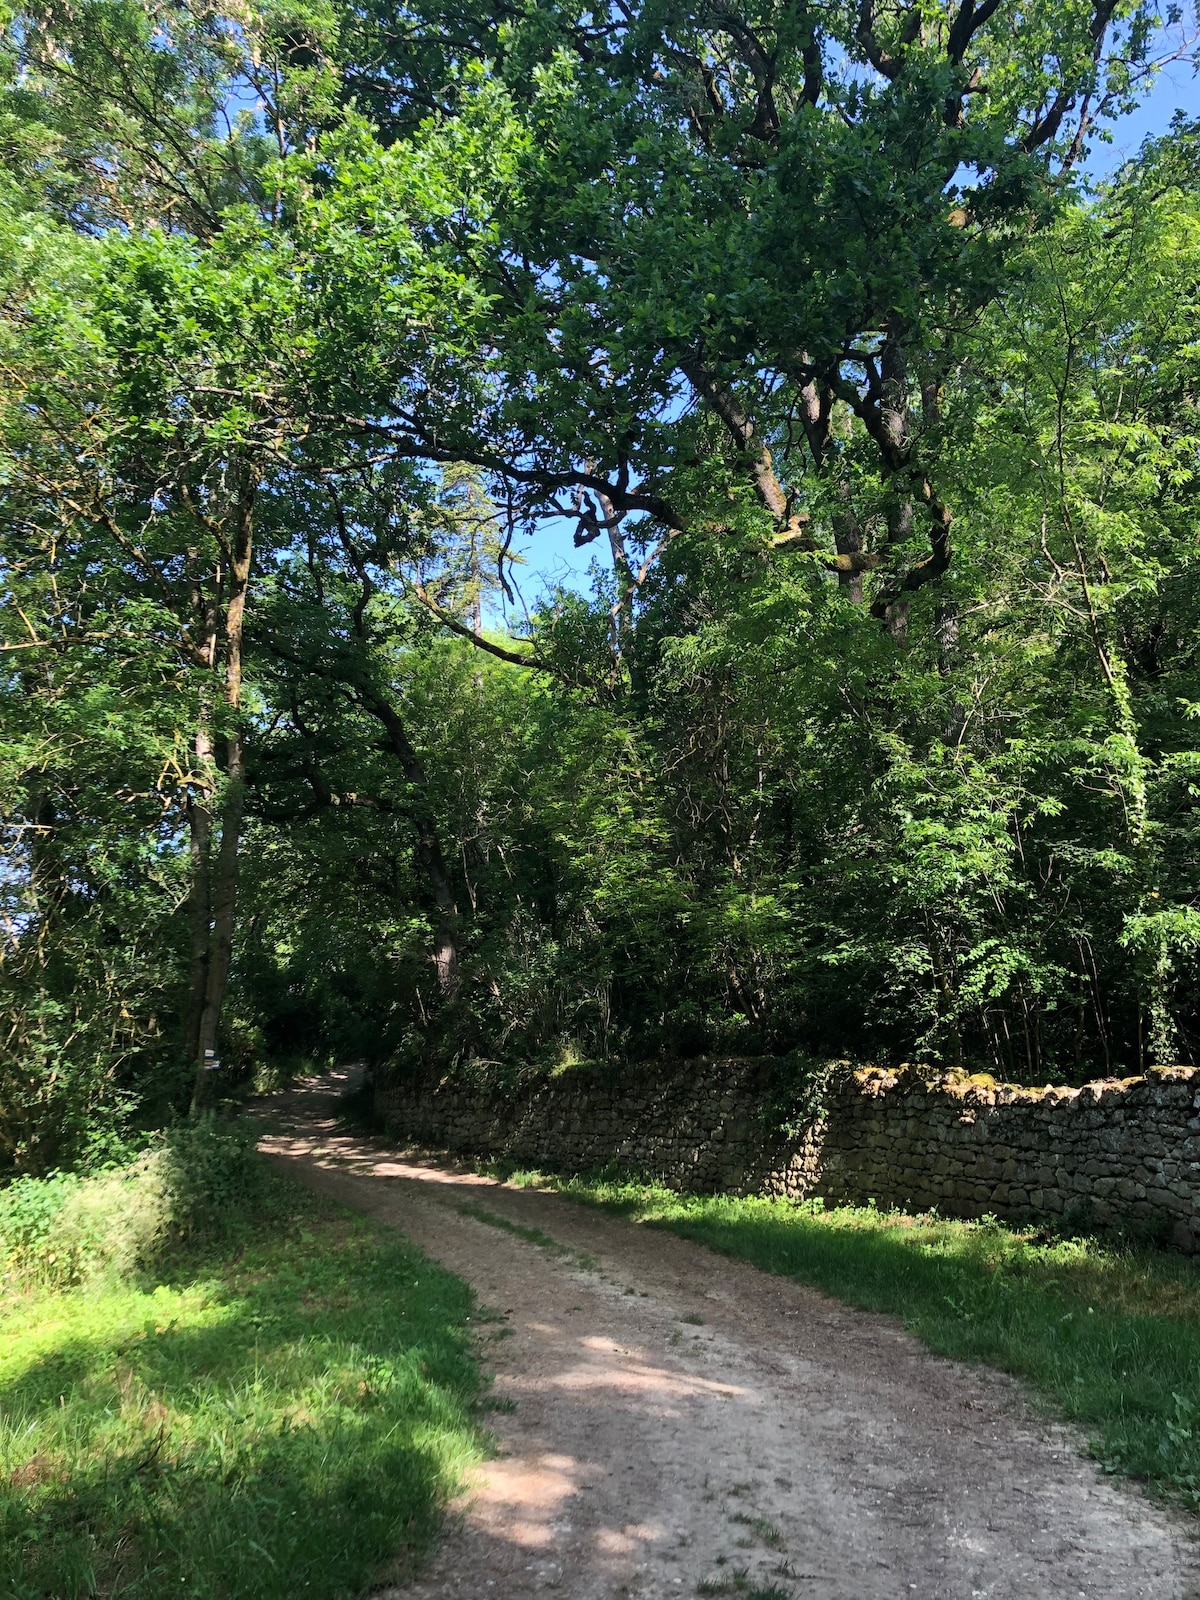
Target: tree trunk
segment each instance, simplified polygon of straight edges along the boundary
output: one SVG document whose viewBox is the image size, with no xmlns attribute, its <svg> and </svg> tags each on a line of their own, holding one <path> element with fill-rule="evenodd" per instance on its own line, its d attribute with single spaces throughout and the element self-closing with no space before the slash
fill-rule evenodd
<svg viewBox="0 0 1200 1600">
<path fill-rule="evenodd" d="M 196 1048 L 196 1076 L 192 1106 L 193 1114 L 201 1108 L 207 1092 L 207 1066 L 210 1051 L 215 1053 L 232 954 L 241 829 L 244 811 L 244 750 L 240 731 L 234 730 L 227 739 L 227 766 L 223 801 L 220 809 L 221 831 L 212 880 L 211 925 L 206 965 L 204 1000 L 201 1011 Z"/>
<path fill-rule="evenodd" d="M 225 652 L 224 702 L 229 720 L 225 742 L 226 770 L 219 810 L 220 839 L 211 876 L 211 919 L 208 932 L 204 996 L 197 1032 L 194 1061 L 195 1073 L 191 1110 L 193 1117 L 202 1109 L 208 1095 L 208 1052 L 215 1052 L 231 960 L 235 925 L 239 853 L 245 798 L 245 753 L 239 717 L 243 672 L 244 615 L 252 558 L 253 512 L 257 479 L 247 468 L 242 471 L 228 556 L 229 585 L 224 618 Z"/>
<path fill-rule="evenodd" d="M 211 724 L 211 705 L 208 693 L 202 691 L 194 743 L 196 779 L 187 807 L 190 881 L 188 912 L 190 932 L 189 993 L 185 1035 L 188 1061 L 194 1063 L 198 1058 L 201 1020 L 206 995 L 211 921 L 211 876 L 212 801 L 217 779 Z M 221 563 L 217 563 L 207 593 L 203 584 L 203 554 L 195 548 L 188 551 L 187 564 L 192 575 L 191 602 L 192 619 L 201 627 L 201 639 L 196 652 L 199 663 L 212 673 L 216 660 L 219 604 L 223 580 Z"/>
<path fill-rule="evenodd" d="M 212 825 L 211 786 L 188 802 L 190 885 L 188 908 L 190 928 L 190 974 L 186 1037 L 189 1062 L 195 1062 L 199 1057 L 201 1021 L 207 989 L 211 919 L 210 857 Z M 213 750 L 210 731 L 203 720 L 196 732 L 195 747 L 197 765 L 202 771 L 211 773 L 213 768 Z"/>
<path fill-rule="evenodd" d="M 860 555 L 865 545 L 862 528 L 853 506 L 850 484 L 840 476 L 835 489 L 840 508 L 832 518 L 836 550 L 839 555 Z M 861 605 L 863 601 L 863 572 L 859 570 L 838 570 L 838 584 L 853 603 Z"/>
<path fill-rule="evenodd" d="M 458 911 L 452 885 L 436 831 L 430 823 L 418 822 L 417 858 L 429 882 L 435 905 L 433 959 L 438 992 L 446 1002 L 452 1002 L 457 998 L 461 983 L 457 942 Z"/>
<path fill-rule="evenodd" d="M 618 595 L 617 600 L 611 611 L 613 638 L 614 668 L 618 659 L 626 654 L 633 635 L 633 601 L 636 586 L 618 513 L 610 498 L 600 491 L 598 499 L 606 524 Z"/>
</svg>

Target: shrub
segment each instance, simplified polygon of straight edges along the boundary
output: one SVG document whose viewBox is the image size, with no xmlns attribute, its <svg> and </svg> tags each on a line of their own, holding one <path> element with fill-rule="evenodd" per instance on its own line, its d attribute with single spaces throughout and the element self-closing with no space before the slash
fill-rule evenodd
<svg viewBox="0 0 1200 1600">
<path fill-rule="evenodd" d="M 271 1208 L 274 1200 L 268 1169 L 256 1149 L 254 1132 L 210 1116 L 200 1121 L 179 1126 L 164 1137 L 161 1150 L 163 1176 L 169 1198 L 169 1229 L 176 1237 L 207 1241 L 223 1240 L 241 1231 L 248 1220 Z"/>
<path fill-rule="evenodd" d="M 149 1151 L 126 1169 L 86 1178 L 57 1174 L 45 1179 L 21 1178 L 0 1194 L 0 1258 L 7 1279 L 50 1287 L 63 1287 L 106 1275 L 125 1276 L 154 1253 L 168 1226 L 170 1203 L 161 1153 Z"/>
<path fill-rule="evenodd" d="M 57 1173 L 45 1178 L 22 1177 L 0 1192 L 0 1269 L 9 1283 L 61 1288 L 103 1277 L 123 1277 L 154 1260 L 168 1240 L 219 1242 L 240 1235 L 254 1218 L 272 1210 L 277 1202 L 265 1165 L 256 1152 L 252 1132 L 208 1119 L 174 1129 L 128 1167 L 88 1177 Z"/>
</svg>

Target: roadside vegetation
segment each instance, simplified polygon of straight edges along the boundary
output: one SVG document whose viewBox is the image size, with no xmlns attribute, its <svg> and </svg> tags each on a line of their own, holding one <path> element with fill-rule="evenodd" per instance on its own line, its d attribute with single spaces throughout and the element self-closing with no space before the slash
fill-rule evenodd
<svg viewBox="0 0 1200 1600">
<path fill-rule="evenodd" d="M 1026 1380 L 1066 1419 L 1084 1428 L 1105 1471 L 1126 1474 L 1195 1510 L 1200 1509 L 1200 1271 L 1191 1260 L 1171 1253 L 1084 1238 L 1060 1238 L 985 1221 L 969 1222 L 862 1207 L 825 1208 L 821 1202 L 683 1195 L 659 1186 L 603 1176 L 559 1178 L 519 1171 L 509 1181 L 544 1187 L 703 1243 L 724 1254 L 807 1283 L 855 1307 L 896 1316 L 934 1352 L 952 1358 L 986 1363 Z"/>
<path fill-rule="evenodd" d="M 201 1124 L 119 1172 L 88 1179 L 23 1180 L 0 1195 L 0 1252 L 6 1271 L 0 1296 L 0 1593 L 15 1600 L 180 1596 L 335 1599 L 413 1563 L 436 1533 L 444 1504 L 482 1445 L 472 1410 L 480 1385 L 468 1342 L 473 1309 L 468 1289 L 404 1241 L 305 1194 L 274 1174 L 245 1138 Z"/>
</svg>

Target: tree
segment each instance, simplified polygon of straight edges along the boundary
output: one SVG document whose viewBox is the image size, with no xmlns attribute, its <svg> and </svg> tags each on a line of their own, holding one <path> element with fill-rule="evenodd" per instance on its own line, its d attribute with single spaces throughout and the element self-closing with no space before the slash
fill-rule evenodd
<svg viewBox="0 0 1200 1600">
<path fill-rule="evenodd" d="M 225 995 L 232 971 L 239 1029 L 361 1041 L 381 1016 L 379 1051 L 421 1044 L 429 1058 L 716 1047 L 899 1050 L 1026 1075 L 1163 1058 L 1190 1047 L 1196 1007 L 1184 960 L 1194 946 L 1192 473 L 1193 131 L 1182 126 L 1100 198 L 1074 187 L 1079 156 L 1153 70 L 1148 6 L 1003 4 L 577 8 L 547 5 L 517 16 L 470 4 L 225 10 L 90 0 L 17 12 L 8 30 L 3 237 L 5 691 L 18 732 L 6 764 L 11 1054 L 23 1053 L 81 974 L 56 1038 L 79 1051 L 81 1104 L 111 1070 L 143 1098 L 151 1062 L 186 1059 L 200 1108 L 206 1055 L 233 1039 Z M 514 540 L 562 517 L 612 559 L 593 596 L 544 595 L 511 633 Z M 357 881 L 345 900 L 382 941 L 359 983 L 349 912 L 324 929 L 307 877 L 336 895 L 336 869 Z M 147 927 L 163 930 L 160 963 L 133 976 Z M 95 871 L 81 864 L 88 831 L 106 840 Z M 292 955 L 283 910 L 306 930 Z M 130 1016 L 108 1039 L 104 1009 Z"/>
</svg>

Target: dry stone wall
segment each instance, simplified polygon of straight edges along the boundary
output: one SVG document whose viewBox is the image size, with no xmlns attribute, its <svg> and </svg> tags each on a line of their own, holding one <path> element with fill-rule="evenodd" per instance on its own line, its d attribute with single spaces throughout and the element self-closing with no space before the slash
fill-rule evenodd
<svg viewBox="0 0 1200 1600">
<path fill-rule="evenodd" d="M 1200 1072 L 1180 1067 L 1073 1088 L 1035 1089 L 999 1084 L 987 1077 L 929 1077 L 914 1070 L 844 1069 L 827 1094 L 822 1117 L 792 1139 L 772 1129 L 767 1111 L 779 1089 L 775 1063 L 741 1060 L 708 1061 L 606 1070 L 577 1068 L 506 1093 L 461 1083 L 382 1078 L 376 1086 L 376 1107 L 394 1133 L 409 1143 L 464 1155 L 494 1157 L 567 1173 L 617 1165 L 692 1192 L 758 1193 L 937 1210 L 949 1216 L 1052 1219 L 1076 1227 L 1121 1227 L 1159 1237 L 1189 1251 L 1200 1250 Z"/>
<path fill-rule="evenodd" d="M 824 1132 L 819 1191 L 834 1202 L 873 1196 L 879 1204 L 921 1210 L 935 1206 L 946 1215 L 1054 1218 L 1069 1225 L 1130 1228 L 1164 1238 L 1189 1251 L 1200 1249 L 1200 1074 L 1189 1068 L 1168 1068 L 1125 1080 L 1102 1080 L 1079 1088 L 1051 1087 L 1035 1089 L 998 1084 L 987 1078 L 923 1080 L 911 1072 L 860 1071 L 835 1095 Z"/>
<path fill-rule="evenodd" d="M 463 1155 L 495 1157 L 558 1172 L 577 1172 L 612 1166 L 657 1177 L 673 1187 L 695 1192 L 808 1192 L 816 1180 L 819 1141 L 813 1136 L 790 1141 L 766 1127 L 762 1113 L 774 1083 L 769 1064 L 745 1060 L 709 1060 L 670 1066 L 651 1064 L 614 1070 L 574 1068 L 507 1093 L 457 1081 L 378 1080 L 375 1107 L 393 1133 L 416 1145 Z"/>
</svg>

